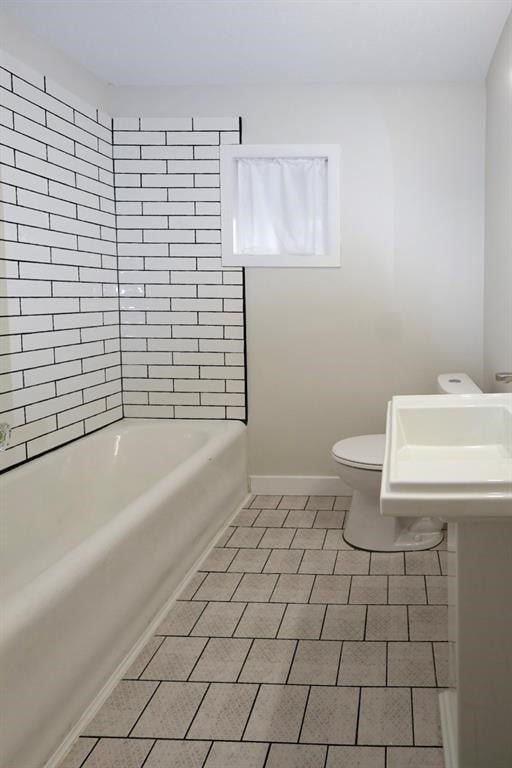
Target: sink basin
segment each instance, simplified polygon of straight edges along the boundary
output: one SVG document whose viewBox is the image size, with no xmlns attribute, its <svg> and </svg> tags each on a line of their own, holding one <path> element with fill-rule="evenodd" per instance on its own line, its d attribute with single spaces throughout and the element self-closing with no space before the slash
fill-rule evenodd
<svg viewBox="0 0 512 768">
<path fill-rule="evenodd" d="M 381 511 L 383 515 L 436 516 L 446 520 L 469 516 L 482 518 L 512 516 L 512 394 L 479 394 L 465 395 L 394 396 L 388 407 L 386 441 L 381 492 Z"/>
</svg>

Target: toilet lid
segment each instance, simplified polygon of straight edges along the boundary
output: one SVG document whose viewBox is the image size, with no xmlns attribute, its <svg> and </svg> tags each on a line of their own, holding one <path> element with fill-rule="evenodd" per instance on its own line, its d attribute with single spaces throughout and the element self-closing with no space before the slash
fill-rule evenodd
<svg viewBox="0 0 512 768">
<path fill-rule="evenodd" d="M 385 434 L 372 434 L 353 437 L 341 440 L 334 445 L 332 449 L 332 454 L 334 459 L 339 462 L 354 466 L 359 466 L 374 469 L 381 469 L 383 464 L 385 445 Z"/>
</svg>

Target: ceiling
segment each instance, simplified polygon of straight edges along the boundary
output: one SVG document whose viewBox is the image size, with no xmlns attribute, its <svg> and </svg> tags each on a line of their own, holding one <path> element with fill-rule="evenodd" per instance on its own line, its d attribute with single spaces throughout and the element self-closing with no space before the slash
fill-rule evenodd
<svg viewBox="0 0 512 768">
<path fill-rule="evenodd" d="M 512 0 L 0 0 L 0 7 L 103 80 L 118 85 L 298 84 L 303 83 L 423 81 L 483 81 L 501 31 L 512 6 Z"/>
</svg>

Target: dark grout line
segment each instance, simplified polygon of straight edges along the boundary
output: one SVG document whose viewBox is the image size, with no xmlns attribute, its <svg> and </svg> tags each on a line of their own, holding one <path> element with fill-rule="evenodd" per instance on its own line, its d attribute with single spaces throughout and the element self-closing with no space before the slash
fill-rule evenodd
<svg viewBox="0 0 512 768">
<path fill-rule="evenodd" d="M 413 689 L 412 687 L 408 690 L 410 690 L 410 695 L 411 717 L 412 740 L 412 742 L 415 747 L 415 737 L 414 716 L 413 694 Z"/>
<path fill-rule="evenodd" d="M 258 683 L 256 693 L 254 697 L 243 729 L 241 734 L 240 741 L 243 741 L 247 728 L 253 712 L 255 705 L 260 693 L 262 685 L 261 683 Z M 253 683 L 249 685 L 254 685 Z"/>
<path fill-rule="evenodd" d="M 162 637 L 156 649 L 137 677 L 133 678 L 123 677 L 122 680 L 141 680 L 141 676 L 144 672 L 155 656 L 158 652 L 165 641 L 166 637 L 153 634 L 150 640 L 157 637 Z M 139 655 L 143 652 L 149 641 L 148 641 L 135 658 L 131 666 L 137 659 Z"/>
<path fill-rule="evenodd" d="M 311 693 L 312 686 L 308 684 L 308 690 L 305 703 L 298 735 L 297 743 L 302 743 L 300 741 L 304 725 L 307 710 Z"/>
<path fill-rule="evenodd" d="M 91 737 L 97 739 L 89 751 L 79 765 L 78 768 L 82 768 L 85 764 L 88 759 L 92 754 L 94 750 L 99 742 L 99 739 L 95 737 Z M 64 758 L 65 760 L 67 755 L 69 755 L 69 750 L 67 754 Z M 86 738 L 88 737 L 84 737 L 82 738 Z"/>
<path fill-rule="evenodd" d="M 362 699 L 362 689 L 363 688 L 359 687 L 358 694 L 358 707 L 356 723 L 355 734 L 355 744 L 359 746 L 359 731 L 360 719 Z"/>
<path fill-rule="evenodd" d="M 141 764 L 140 768 L 144 768 L 152 752 L 156 745 L 157 741 L 156 739 L 155 739 L 146 756 Z"/>
<path fill-rule="evenodd" d="M 156 692 L 158 691 L 161 686 L 162 681 L 159 681 L 150 697 L 140 712 L 132 726 L 128 731 L 127 738 L 132 738 L 133 731 L 140 720 L 142 716 L 155 696 Z"/>
</svg>

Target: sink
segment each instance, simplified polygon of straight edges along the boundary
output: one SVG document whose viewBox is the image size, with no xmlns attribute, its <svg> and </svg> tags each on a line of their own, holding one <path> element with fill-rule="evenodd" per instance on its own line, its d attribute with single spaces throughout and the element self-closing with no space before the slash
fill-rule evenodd
<svg viewBox="0 0 512 768">
<path fill-rule="evenodd" d="M 408 516 L 434 516 L 446 520 L 469 516 L 476 517 L 512 517 L 512 394 L 477 394 L 463 395 L 394 396 L 388 407 L 385 453 L 381 492 L 381 511 L 383 515 Z"/>
<path fill-rule="evenodd" d="M 389 403 L 381 491 L 381 511 L 383 515 L 438 518 L 448 522 L 448 550 L 446 560 L 448 567 L 448 636 L 450 643 L 450 688 L 440 693 L 440 711 L 446 768 L 509 768 L 512 764 L 512 741 L 510 729 L 510 713 L 512 709 L 512 615 L 512 582 L 510 575 L 512 556 L 512 394 L 475 394 L 460 395 L 397 396 Z"/>
</svg>

